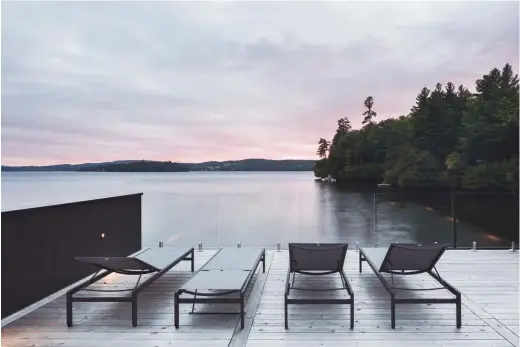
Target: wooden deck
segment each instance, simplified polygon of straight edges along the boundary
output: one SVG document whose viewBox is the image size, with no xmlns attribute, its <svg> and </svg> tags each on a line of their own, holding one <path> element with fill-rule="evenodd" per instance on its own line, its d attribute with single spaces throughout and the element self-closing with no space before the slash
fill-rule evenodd
<svg viewBox="0 0 520 347">
<path fill-rule="evenodd" d="M 284 329 L 283 295 L 288 261 L 288 251 L 268 251 L 266 274 L 259 273 L 250 289 L 246 306 L 247 317 L 245 330 L 240 331 L 238 315 L 206 315 L 190 314 L 191 305 L 181 305 L 180 329 L 173 328 L 173 295 L 176 288 L 190 277 L 189 264 L 181 264 L 145 290 L 139 297 L 139 327 L 131 327 L 130 303 L 74 303 L 74 327 L 68 329 L 65 323 L 65 299 L 60 297 L 2 328 L 2 346 L 89 346 L 102 347 L 223 346 L 272 347 L 293 346 L 297 347 L 318 346 L 398 346 L 402 347 L 423 346 L 485 346 L 502 347 L 519 345 L 519 252 L 450 250 L 443 257 L 438 268 L 440 274 L 463 293 L 462 327 L 459 331 L 455 326 L 455 305 L 398 305 L 396 330 L 390 328 L 389 296 L 366 263 L 363 274 L 358 273 L 358 253 L 349 249 L 345 269 L 355 294 L 355 329 L 350 331 L 348 316 L 349 308 L 336 305 L 290 305 L 289 310 L 289 331 Z M 296 276 L 299 285 L 319 287 L 341 283 L 334 276 L 323 279 Z M 238 306 L 214 305 L 195 305 L 195 312 L 237 312 Z M 121 276 L 108 276 L 103 285 L 120 288 L 131 285 L 135 279 Z M 425 275 L 406 278 L 407 286 L 424 287 L 436 284 Z M 201 266 L 215 251 L 195 252 L 197 268 Z M 437 297 L 448 294 L 432 291 L 426 293 L 412 292 L 416 296 L 431 295 Z"/>
</svg>

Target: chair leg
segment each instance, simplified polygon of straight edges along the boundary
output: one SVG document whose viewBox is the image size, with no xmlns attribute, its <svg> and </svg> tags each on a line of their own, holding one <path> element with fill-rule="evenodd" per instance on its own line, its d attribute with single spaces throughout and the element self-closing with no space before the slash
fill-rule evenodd
<svg viewBox="0 0 520 347">
<path fill-rule="evenodd" d="M 132 323 L 133 327 L 136 327 L 137 325 L 137 294 L 132 294 Z"/>
<path fill-rule="evenodd" d="M 179 294 L 177 291 L 174 295 L 174 324 L 176 329 L 180 328 L 179 327 Z"/>
<path fill-rule="evenodd" d="M 192 250 L 191 255 L 191 272 L 194 272 L 194 250 Z"/>
<path fill-rule="evenodd" d="M 395 329 L 395 319 L 396 321 L 395 314 L 395 298 L 392 294 L 391 299 L 391 328 L 394 329 Z"/>
<path fill-rule="evenodd" d="M 352 301 L 350 305 L 350 328 L 353 329 L 354 327 L 354 296 L 352 296 Z"/>
<path fill-rule="evenodd" d="M 240 295 L 240 300 L 241 322 L 241 329 L 244 329 L 244 319 L 245 321 L 244 314 L 244 295 L 242 292 Z"/>
<path fill-rule="evenodd" d="M 461 295 L 459 294 L 457 295 L 456 310 L 456 324 L 458 329 L 462 328 L 461 327 Z"/>
<path fill-rule="evenodd" d="M 287 331 L 288 327 L 288 309 L 287 296 L 285 296 L 284 301 L 284 312 L 285 312 L 284 316 L 285 322 L 285 328 Z"/>
<path fill-rule="evenodd" d="M 66 322 L 68 327 L 72 327 L 73 325 L 73 321 L 72 302 L 72 294 L 67 294 L 66 297 Z"/>
<path fill-rule="evenodd" d="M 264 251 L 262 261 L 263 269 L 263 273 L 265 273 L 265 259 L 266 261 L 265 249 Z"/>
<path fill-rule="evenodd" d="M 359 272 L 362 273 L 362 254 L 363 253 L 359 252 Z"/>
<path fill-rule="evenodd" d="M 194 309 L 196 301 L 197 290 L 195 290 L 195 293 L 193 297 L 192 309 L 190 313 L 191 314 L 195 313 L 194 312 Z"/>
</svg>

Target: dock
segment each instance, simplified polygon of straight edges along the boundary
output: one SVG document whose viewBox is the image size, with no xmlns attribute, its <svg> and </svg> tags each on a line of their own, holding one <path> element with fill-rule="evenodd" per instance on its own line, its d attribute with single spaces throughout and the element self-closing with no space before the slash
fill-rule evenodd
<svg viewBox="0 0 520 347">
<path fill-rule="evenodd" d="M 33 311 L 2 327 L 1 345 L 7 347 L 47 347 L 51 346 L 86 347 L 139 347 L 212 346 L 280 347 L 341 346 L 347 347 L 388 346 L 410 347 L 423 346 L 479 346 L 502 347 L 519 346 L 519 253 L 506 250 L 447 250 L 438 265 L 439 274 L 462 293 L 462 329 L 455 327 L 455 305 L 442 304 L 398 305 L 396 328 L 390 328 L 390 299 L 382 285 L 369 267 L 365 266 L 362 274 L 358 270 L 358 252 L 349 248 L 344 269 L 355 294 L 355 326 L 352 331 L 349 326 L 349 307 L 337 305 L 293 305 L 289 307 L 289 329 L 285 331 L 283 298 L 288 264 L 288 250 L 267 250 L 266 273 L 258 272 L 248 291 L 245 329 L 241 330 L 238 314 L 196 314 L 215 312 L 237 313 L 237 305 L 221 304 L 195 304 L 195 314 L 191 314 L 192 305 L 181 305 L 180 328 L 176 330 L 173 324 L 174 294 L 177 288 L 192 276 L 187 263 L 178 265 L 139 295 L 139 326 L 131 327 L 130 303 L 74 303 L 74 326 L 68 329 L 65 319 L 65 296 L 54 298 Z M 310 286 L 319 287 L 340 285 L 340 277 L 331 275 L 320 277 L 303 276 L 296 279 Z M 116 275 L 109 275 L 101 285 L 119 289 L 136 284 L 134 276 Z M 436 285 L 429 276 L 417 275 L 401 280 L 409 287 L 425 288 Z M 201 267 L 217 250 L 205 250 L 195 253 L 196 268 Z M 429 295 L 438 297 L 449 293 L 431 291 L 424 294 L 415 291 L 413 295 Z"/>
</svg>

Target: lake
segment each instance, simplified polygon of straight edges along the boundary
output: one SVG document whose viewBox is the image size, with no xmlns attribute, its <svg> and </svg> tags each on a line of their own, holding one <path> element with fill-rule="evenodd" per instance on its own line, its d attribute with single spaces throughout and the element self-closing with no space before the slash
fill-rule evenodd
<svg viewBox="0 0 520 347">
<path fill-rule="evenodd" d="M 240 242 L 244 245 L 258 245 L 274 248 L 279 241 L 283 246 L 290 242 L 358 242 L 362 245 L 388 245 L 391 241 L 408 242 L 453 242 L 453 225 L 450 193 L 390 194 L 371 186 L 354 186 L 340 189 L 332 184 L 314 181 L 313 172 L 207 172 L 161 173 L 29 172 L 2 172 L 1 199 L 3 211 L 133 193 L 143 193 L 142 218 L 143 246 L 156 246 L 160 241 L 167 245 L 194 245 L 202 241 L 205 247 L 230 246 Z M 514 215 L 518 226 L 518 209 L 500 196 L 498 205 L 487 197 L 462 196 L 457 198 L 460 218 L 457 223 L 457 242 L 459 246 L 470 247 L 473 241 L 482 246 L 509 246 L 510 232 L 503 229 L 512 226 Z M 502 216 L 495 214 L 483 220 L 474 217 L 490 211 L 494 206 L 498 212 L 516 209 L 515 213 Z M 511 208 L 498 207 L 502 202 Z"/>
</svg>

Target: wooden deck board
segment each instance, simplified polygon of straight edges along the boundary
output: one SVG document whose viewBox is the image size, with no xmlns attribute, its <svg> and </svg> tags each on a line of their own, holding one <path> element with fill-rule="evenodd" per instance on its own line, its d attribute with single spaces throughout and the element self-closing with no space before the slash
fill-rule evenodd
<svg viewBox="0 0 520 347">
<path fill-rule="evenodd" d="M 450 304 L 426 305 L 397 305 L 395 331 L 390 328 L 390 298 L 370 268 L 363 263 L 363 273 L 358 273 L 358 253 L 349 249 L 345 267 L 345 271 L 355 293 L 355 329 L 349 329 L 349 307 L 337 305 L 290 305 L 289 310 L 289 330 L 284 329 L 283 297 L 288 260 L 288 251 L 268 251 L 269 264 L 265 274 L 259 273 L 249 291 L 252 301 L 246 306 L 247 322 L 245 333 L 237 330 L 238 315 L 189 315 L 191 305 L 181 305 L 180 327 L 177 331 L 173 326 L 173 293 L 192 276 L 187 263 L 181 263 L 143 292 L 139 298 L 139 327 L 131 327 L 130 303 L 74 303 L 74 327 L 68 329 L 65 323 L 65 298 L 60 297 L 2 328 L 2 346 L 31 346 L 38 347 L 59 346 L 80 347 L 129 346 L 202 346 L 244 346 L 251 347 L 270 346 L 274 347 L 341 346 L 357 347 L 372 346 L 473 346 L 491 346 L 500 347 L 519 346 L 519 254 L 506 251 L 447 251 L 438 267 L 440 274 L 463 294 L 462 320 L 463 326 L 460 330 L 455 328 L 455 306 Z M 340 284 L 340 279 L 330 275 L 322 278 L 297 276 L 297 284 L 312 288 L 334 287 Z M 400 285 L 425 288 L 436 284 L 429 277 L 420 275 L 397 280 Z M 101 286 L 120 289 L 132 286 L 135 282 L 127 277 L 116 275 L 108 277 Z M 236 305 L 196 305 L 196 312 L 237 312 Z M 451 293 L 436 291 L 406 293 L 402 295 L 417 297 L 450 297 Z M 197 269 L 214 254 L 213 249 L 195 253 Z M 343 297 L 341 292 L 317 294 Z M 306 291 L 304 297 L 316 295 Z"/>
</svg>

